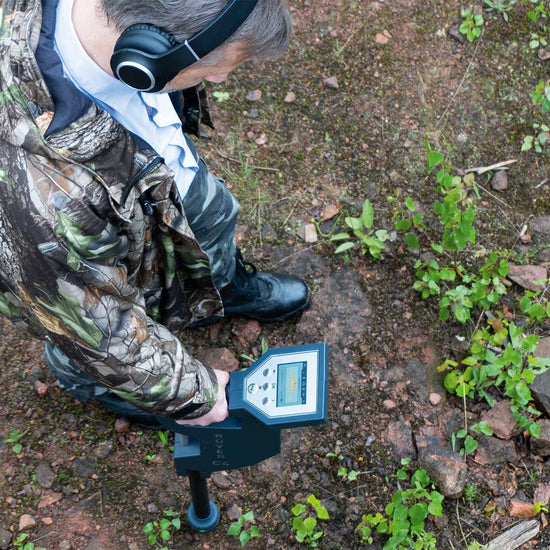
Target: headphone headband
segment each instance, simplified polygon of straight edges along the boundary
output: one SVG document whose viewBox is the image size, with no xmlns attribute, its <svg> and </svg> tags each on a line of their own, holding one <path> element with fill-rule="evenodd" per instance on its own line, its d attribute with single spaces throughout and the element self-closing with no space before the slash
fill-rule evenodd
<svg viewBox="0 0 550 550">
<path fill-rule="evenodd" d="M 236 32 L 256 7 L 258 0 L 231 0 L 212 22 L 181 44 L 169 33 L 153 25 L 139 24 L 128 27 L 117 40 L 111 60 L 111 67 L 114 75 L 129 86 L 140 91 L 153 92 L 161 90 L 180 71 L 198 61 L 221 45 Z"/>
</svg>

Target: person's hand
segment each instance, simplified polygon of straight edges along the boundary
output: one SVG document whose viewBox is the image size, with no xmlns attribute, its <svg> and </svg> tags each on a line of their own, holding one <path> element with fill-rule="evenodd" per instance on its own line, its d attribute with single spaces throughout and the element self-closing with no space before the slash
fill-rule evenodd
<svg viewBox="0 0 550 550">
<path fill-rule="evenodd" d="M 218 395 L 217 400 L 213 408 L 206 415 L 193 419 L 184 419 L 176 420 L 177 424 L 186 425 L 206 426 L 212 423 L 220 422 L 227 418 L 229 414 L 225 388 L 229 381 L 229 374 L 226 372 L 214 369 L 218 383 Z"/>
</svg>

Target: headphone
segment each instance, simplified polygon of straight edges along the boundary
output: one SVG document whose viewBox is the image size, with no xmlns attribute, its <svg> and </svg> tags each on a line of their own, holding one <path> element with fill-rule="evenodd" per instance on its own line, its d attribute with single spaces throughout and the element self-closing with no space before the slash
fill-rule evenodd
<svg viewBox="0 0 550 550">
<path fill-rule="evenodd" d="M 110 63 L 114 76 L 133 89 L 145 92 L 158 92 L 183 69 L 198 61 L 226 41 L 242 25 L 252 12 L 259 0 L 231 0 L 215 19 L 200 31 L 181 43 L 169 32 L 150 24 L 136 24 L 129 27 L 123 32 L 116 42 Z"/>
</svg>

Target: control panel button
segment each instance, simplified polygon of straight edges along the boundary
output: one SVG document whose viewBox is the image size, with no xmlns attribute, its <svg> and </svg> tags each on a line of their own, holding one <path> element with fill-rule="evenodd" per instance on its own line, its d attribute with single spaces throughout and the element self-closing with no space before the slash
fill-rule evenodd
<svg viewBox="0 0 550 550">
<path fill-rule="evenodd" d="M 264 368 L 263 374 L 266 378 L 267 377 L 271 374 L 271 369 L 267 368 L 265 370 Z"/>
<path fill-rule="evenodd" d="M 258 390 L 256 384 L 252 383 L 248 385 L 248 393 L 253 393 Z"/>
<path fill-rule="evenodd" d="M 264 397 L 262 401 L 263 405 L 267 405 L 269 403 L 269 399 L 268 397 Z"/>
<path fill-rule="evenodd" d="M 270 385 L 269 383 L 264 383 L 262 387 L 264 391 L 267 391 L 269 389 Z"/>
</svg>

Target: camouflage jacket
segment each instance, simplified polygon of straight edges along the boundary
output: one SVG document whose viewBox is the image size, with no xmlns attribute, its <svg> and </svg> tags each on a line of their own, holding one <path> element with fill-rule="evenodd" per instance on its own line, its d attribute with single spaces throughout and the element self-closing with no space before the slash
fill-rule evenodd
<svg viewBox="0 0 550 550">
<path fill-rule="evenodd" d="M 24 325 L 36 335 L 55 344 L 83 370 L 127 400 L 148 411 L 173 418 L 201 416 L 210 410 L 218 396 L 214 372 L 187 353 L 177 336 L 187 323 L 212 315 L 223 315 L 220 297 L 212 282 L 209 262 L 190 230 L 174 187 L 172 174 L 155 152 L 142 146 L 106 112 L 89 102 L 78 119 L 52 133 L 48 131 L 57 108 L 36 59 L 41 29 L 43 1 L 39 0 L 0 0 L 0 299 L 0 311 L 18 326 Z M 142 206 L 143 196 L 156 205 L 151 213 Z"/>
</svg>

